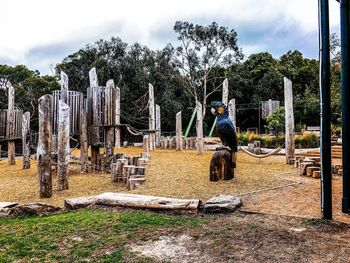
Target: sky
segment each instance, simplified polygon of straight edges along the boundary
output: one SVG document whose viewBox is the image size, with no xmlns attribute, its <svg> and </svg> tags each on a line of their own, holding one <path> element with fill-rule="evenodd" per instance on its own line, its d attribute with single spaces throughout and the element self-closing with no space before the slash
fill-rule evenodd
<svg viewBox="0 0 350 263">
<path fill-rule="evenodd" d="M 55 64 L 60 63 L 64 58 L 88 44 L 101 39 L 109 39 L 113 37 L 119 37 L 125 42 L 131 44 L 135 42 L 146 45 L 152 49 L 161 49 L 169 43 L 177 45 L 176 35 L 173 28 L 176 21 L 181 20 L 203 25 L 208 25 L 214 21 L 221 25 L 237 31 L 238 37 L 238 43 L 246 57 L 253 53 L 267 51 L 277 58 L 288 51 L 297 49 L 303 53 L 305 57 L 318 59 L 318 0 L 312 0 L 171 0 L 94 0 L 1 0 L 0 31 L 0 64 L 16 65 L 23 64 L 32 69 L 37 69 L 43 74 L 52 74 Z M 330 28 L 331 32 L 339 33 L 339 4 L 334 0 L 330 0 Z"/>
</svg>

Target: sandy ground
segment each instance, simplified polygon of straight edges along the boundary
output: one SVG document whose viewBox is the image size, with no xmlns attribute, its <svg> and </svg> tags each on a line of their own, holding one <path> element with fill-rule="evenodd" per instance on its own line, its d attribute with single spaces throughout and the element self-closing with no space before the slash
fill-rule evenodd
<svg viewBox="0 0 350 263">
<path fill-rule="evenodd" d="M 183 198 L 195 198 L 206 200 L 213 196 L 220 194 L 227 194 L 240 195 L 243 200 L 242 210 L 303 217 L 321 217 L 320 180 L 318 179 L 297 176 L 297 169 L 284 164 L 284 156 L 273 156 L 259 160 L 242 153 L 238 153 L 238 164 L 235 170 L 235 179 L 231 181 L 209 182 L 209 163 L 213 152 L 207 152 L 202 156 L 197 156 L 195 151 L 189 151 L 177 152 L 173 150 L 158 150 L 151 153 L 151 159 L 146 171 L 146 181 L 141 187 L 130 192 L 134 193 Z M 70 166 L 73 170 L 69 176 L 69 190 L 60 192 L 56 190 L 56 177 L 53 178 L 53 197 L 49 199 L 38 199 L 37 171 L 34 159 L 32 163 L 32 168 L 28 170 L 22 170 L 22 162 L 18 160 L 16 166 L 8 166 L 6 160 L 1 160 L 0 165 L 0 201 L 12 201 L 21 203 L 38 202 L 44 202 L 63 207 L 63 199 L 81 196 L 94 195 L 106 192 L 128 192 L 124 184 L 111 182 L 110 174 L 98 173 L 80 174 L 78 166 Z M 335 220 L 350 223 L 350 216 L 341 213 L 341 194 L 342 182 L 341 177 L 336 177 L 332 180 L 333 186 L 333 215 Z M 118 151 L 131 155 L 138 155 L 143 151 L 139 148 L 118 149 Z"/>
</svg>

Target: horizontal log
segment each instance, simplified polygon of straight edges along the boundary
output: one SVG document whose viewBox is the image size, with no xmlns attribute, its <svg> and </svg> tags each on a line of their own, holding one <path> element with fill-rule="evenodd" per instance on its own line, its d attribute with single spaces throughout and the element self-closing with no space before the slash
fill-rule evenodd
<svg viewBox="0 0 350 263">
<path fill-rule="evenodd" d="M 86 196 L 82 197 L 74 198 L 64 200 L 64 205 L 65 209 L 71 210 L 88 207 L 89 206 L 95 204 L 96 200 L 97 200 L 97 196 Z"/>
<path fill-rule="evenodd" d="M 103 205 L 116 206 L 133 208 L 137 208 L 161 210 L 188 210 L 197 212 L 201 204 L 201 201 L 197 199 L 181 199 L 161 197 L 154 196 L 138 195 L 129 194 L 113 193 L 105 193 L 97 196 L 96 204 Z"/>
</svg>

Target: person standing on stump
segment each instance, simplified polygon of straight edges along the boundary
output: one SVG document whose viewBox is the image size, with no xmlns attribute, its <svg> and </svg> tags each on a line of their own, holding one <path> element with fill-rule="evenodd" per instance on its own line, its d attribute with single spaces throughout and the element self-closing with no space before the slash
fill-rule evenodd
<svg viewBox="0 0 350 263">
<path fill-rule="evenodd" d="M 228 150 L 231 154 L 231 167 L 236 168 L 237 145 L 236 129 L 229 117 L 228 110 L 226 106 L 223 102 L 219 101 L 214 101 L 210 103 L 212 108 L 211 111 L 212 113 L 217 116 L 217 123 L 216 123 L 218 135 L 223 145 L 224 146 L 220 149 L 224 148 Z"/>
</svg>

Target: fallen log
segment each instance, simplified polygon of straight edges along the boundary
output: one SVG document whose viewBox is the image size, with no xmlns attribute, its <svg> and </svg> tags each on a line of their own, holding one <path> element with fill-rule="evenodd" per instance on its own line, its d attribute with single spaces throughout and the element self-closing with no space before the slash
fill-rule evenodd
<svg viewBox="0 0 350 263">
<path fill-rule="evenodd" d="M 82 197 L 74 198 L 64 200 L 64 205 L 65 209 L 71 210 L 88 207 L 88 206 L 93 205 L 94 205 L 97 199 L 97 196 L 86 196 Z"/>
<path fill-rule="evenodd" d="M 154 196 L 138 195 L 129 194 L 113 193 L 104 193 L 98 196 L 97 197 L 96 204 L 101 205 L 116 206 L 121 207 L 136 208 L 140 209 L 165 210 L 188 210 L 192 212 L 197 212 L 201 206 L 201 201 L 197 199 L 181 199 L 161 197 Z"/>
</svg>

